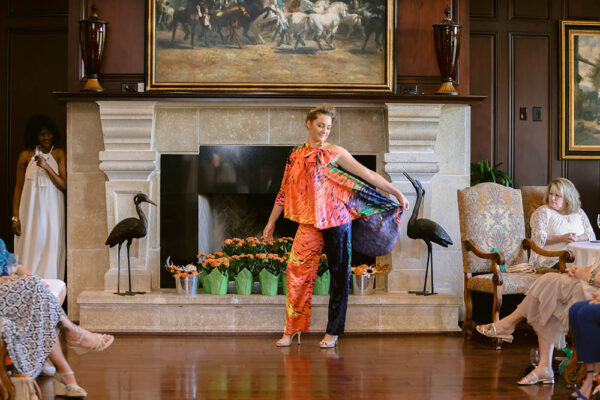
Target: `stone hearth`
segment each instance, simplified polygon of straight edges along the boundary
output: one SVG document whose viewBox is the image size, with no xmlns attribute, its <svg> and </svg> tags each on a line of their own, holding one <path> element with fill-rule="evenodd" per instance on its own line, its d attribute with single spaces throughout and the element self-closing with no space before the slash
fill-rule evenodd
<svg viewBox="0 0 600 400">
<path fill-rule="evenodd" d="M 160 196 L 160 154 L 196 154 L 200 145 L 295 145 L 305 141 L 304 117 L 312 103 L 145 101 L 124 101 L 72 102 L 68 103 L 68 164 L 67 219 L 69 316 L 94 330 L 139 332 L 280 332 L 284 319 L 284 296 L 201 296 L 194 298 L 179 297 L 171 290 L 159 289 L 160 253 L 159 208 L 144 208 L 149 220 L 149 236 L 132 244 L 132 273 L 134 290 L 149 291 L 147 295 L 124 298 L 113 295 L 117 281 L 117 251 L 103 246 L 106 235 L 119 220 L 135 215 L 131 199 L 134 192 L 143 191 L 156 201 Z M 455 243 L 460 239 L 455 191 L 469 185 L 470 109 L 469 105 L 338 103 L 339 117 L 333 127 L 330 142 L 342 145 L 351 152 L 377 155 L 378 171 L 384 174 L 414 202 L 413 188 L 402 175 L 403 170 L 421 181 L 427 193 L 419 215 L 436 220 L 448 231 Z M 393 253 L 377 261 L 391 264 L 392 268 L 385 291 L 372 296 L 350 298 L 348 331 L 361 332 L 456 331 L 462 307 L 462 263 L 459 245 L 435 249 L 435 288 L 440 295 L 427 297 L 408 295 L 407 291 L 422 288 L 427 247 L 423 244 L 406 238 L 405 228 Z M 318 331 L 325 327 L 327 296 L 314 298 L 313 328 Z M 122 251 L 121 265 L 126 267 L 126 255 Z M 121 283 L 128 282 L 122 269 Z"/>
</svg>

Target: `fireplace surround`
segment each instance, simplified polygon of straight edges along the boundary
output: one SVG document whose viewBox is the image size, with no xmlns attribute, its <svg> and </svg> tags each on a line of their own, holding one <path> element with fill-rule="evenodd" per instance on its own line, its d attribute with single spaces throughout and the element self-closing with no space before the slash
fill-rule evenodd
<svg viewBox="0 0 600 400">
<path fill-rule="evenodd" d="M 315 104 L 299 101 L 218 101 L 177 99 L 117 100 L 85 100 L 74 98 L 67 103 L 68 206 L 67 219 L 67 254 L 70 317 L 93 329 L 136 331 L 219 332 L 218 321 L 211 327 L 191 321 L 186 307 L 204 312 L 221 307 L 234 307 L 229 322 L 222 322 L 223 331 L 244 331 L 241 326 L 251 320 L 240 310 L 246 307 L 256 315 L 281 310 L 271 325 L 245 331 L 276 331 L 282 326 L 283 306 L 281 295 L 272 300 L 242 299 L 235 296 L 201 296 L 196 300 L 182 299 L 165 289 L 160 289 L 160 208 L 143 206 L 149 221 L 149 234 L 132 245 L 132 275 L 134 290 L 149 291 L 148 295 L 124 299 L 112 295 L 117 283 L 117 252 L 104 246 L 105 238 L 117 221 L 135 214 L 131 195 L 140 191 L 160 200 L 161 154 L 196 154 L 200 145 L 265 145 L 292 146 L 302 143 L 306 136 L 304 121 L 306 111 Z M 329 141 L 341 145 L 353 153 L 370 154 L 377 156 L 377 171 L 387 176 L 414 203 L 415 197 L 412 187 L 401 174 L 404 170 L 421 181 L 427 194 L 419 215 L 438 221 L 448 232 L 456 244 L 446 249 L 434 247 L 436 263 L 435 286 L 440 295 L 425 298 L 407 294 L 408 290 L 419 289 L 423 284 L 426 249 L 424 243 L 407 239 L 404 224 L 402 234 L 393 253 L 377 260 L 392 265 L 385 294 L 369 298 L 350 298 L 349 331 L 457 331 L 462 305 L 462 265 L 456 191 L 469 185 L 470 108 L 468 104 L 350 102 L 334 103 L 339 112 Z M 326 315 L 326 300 L 316 298 L 312 324 L 318 329 Z M 377 323 L 370 320 L 363 326 L 351 324 L 353 310 L 377 315 Z M 123 253 L 122 266 L 127 264 Z"/>
</svg>

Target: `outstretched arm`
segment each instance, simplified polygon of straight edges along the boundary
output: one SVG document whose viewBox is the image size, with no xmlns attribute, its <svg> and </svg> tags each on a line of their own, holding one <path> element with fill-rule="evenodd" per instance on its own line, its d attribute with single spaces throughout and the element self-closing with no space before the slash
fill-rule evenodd
<svg viewBox="0 0 600 400">
<path fill-rule="evenodd" d="M 395 196 L 405 211 L 409 209 L 410 205 L 409 202 L 403 194 L 382 176 L 375 172 L 367 168 L 360 163 L 345 149 L 339 146 L 335 146 L 335 149 L 338 153 L 338 157 L 337 162 L 339 165 L 350 173 L 359 177 L 377 188 Z"/>
</svg>

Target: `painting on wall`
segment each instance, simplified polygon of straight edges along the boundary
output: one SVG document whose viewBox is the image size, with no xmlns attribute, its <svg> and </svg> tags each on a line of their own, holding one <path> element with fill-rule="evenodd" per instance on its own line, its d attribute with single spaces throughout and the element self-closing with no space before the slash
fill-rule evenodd
<svg viewBox="0 0 600 400">
<path fill-rule="evenodd" d="M 561 155 L 562 159 L 600 159 L 600 22 L 586 21 L 561 21 Z"/>
<path fill-rule="evenodd" d="M 395 0 L 200 0 L 148 0 L 146 73 L 148 90 L 226 92 L 336 92 L 393 93 L 395 86 Z"/>
</svg>

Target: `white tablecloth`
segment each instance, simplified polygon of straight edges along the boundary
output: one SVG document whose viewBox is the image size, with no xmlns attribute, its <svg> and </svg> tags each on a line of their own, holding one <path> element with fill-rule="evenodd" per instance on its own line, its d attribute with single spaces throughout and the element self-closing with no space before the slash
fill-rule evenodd
<svg viewBox="0 0 600 400">
<path fill-rule="evenodd" d="M 575 264 L 582 267 L 586 267 L 593 264 L 596 259 L 600 256 L 600 243 L 582 242 L 574 242 L 567 245 L 567 249 L 572 251 L 575 257 Z"/>
</svg>

